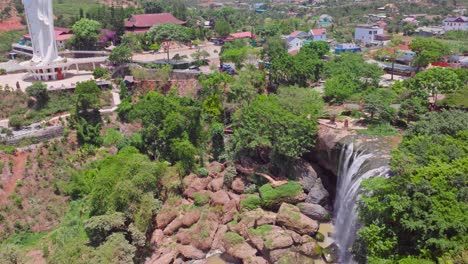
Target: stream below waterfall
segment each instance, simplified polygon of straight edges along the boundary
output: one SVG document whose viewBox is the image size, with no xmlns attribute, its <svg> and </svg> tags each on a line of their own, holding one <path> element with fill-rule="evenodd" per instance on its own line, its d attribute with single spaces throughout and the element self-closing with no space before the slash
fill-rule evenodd
<svg viewBox="0 0 468 264">
<path fill-rule="evenodd" d="M 388 161 L 383 164 L 379 162 L 373 163 L 372 161 L 379 157 L 376 153 L 369 153 L 367 149 L 355 146 L 355 143 L 351 142 L 343 146 L 339 155 L 336 194 L 334 205 L 334 218 L 335 234 L 334 239 L 339 248 L 339 262 L 344 264 L 353 263 L 352 256 L 350 250 L 355 239 L 358 227 L 356 207 L 361 182 L 366 179 L 376 176 L 386 176 L 389 171 Z"/>
</svg>

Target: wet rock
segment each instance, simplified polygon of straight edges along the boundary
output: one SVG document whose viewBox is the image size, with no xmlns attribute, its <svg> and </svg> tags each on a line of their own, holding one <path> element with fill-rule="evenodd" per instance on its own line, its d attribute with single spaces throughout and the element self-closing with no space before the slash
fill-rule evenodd
<svg viewBox="0 0 468 264">
<path fill-rule="evenodd" d="M 334 263 L 338 261 L 339 253 L 339 247 L 334 243 L 332 243 L 332 244 L 322 250 L 322 254 L 325 260 L 329 263 Z"/>
<path fill-rule="evenodd" d="M 192 211 L 191 211 L 185 214 L 182 219 L 182 225 L 185 227 L 189 227 L 196 223 L 197 223 L 200 218 L 200 211 L 196 210 Z"/>
<path fill-rule="evenodd" d="M 236 177 L 232 183 L 231 187 L 233 191 L 240 194 L 244 192 L 245 188 L 245 184 L 244 183 L 240 177 Z"/>
<path fill-rule="evenodd" d="M 182 245 L 178 247 L 178 252 L 186 258 L 191 259 L 201 259 L 205 257 L 205 254 L 200 250 L 190 245 Z"/>
<path fill-rule="evenodd" d="M 210 190 L 214 192 L 221 190 L 224 184 L 224 177 L 217 177 L 219 178 L 214 178 L 208 185 L 208 190 Z"/>
<path fill-rule="evenodd" d="M 330 213 L 325 208 L 318 204 L 304 203 L 298 203 L 297 206 L 303 214 L 311 218 L 312 219 L 323 222 L 325 221 L 329 221 L 331 217 Z"/>
<path fill-rule="evenodd" d="M 327 190 L 324 187 L 320 178 L 318 178 L 315 183 L 314 185 L 309 191 L 305 200 L 308 203 L 319 204 L 324 205 L 328 203 L 329 201 L 329 194 Z"/>
<path fill-rule="evenodd" d="M 298 252 L 288 249 L 278 260 L 274 262 L 275 264 L 292 263 L 310 264 L 314 264 L 314 259 L 310 257 L 304 255 Z"/>
<path fill-rule="evenodd" d="M 315 234 L 317 231 L 319 226 L 317 221 L 313 220 L 301 213 L 299 209 L 296 206 L 285 203 L 283 203 L 280 208 L 277 215 L 276 222 L 279 225 L 283 226 L 300 234 Z"/>
<path fill-rule="evenodd" d="M 227 192 L 223 190 L 220 190 L 216 192 L 211 194 L 210 196 L 211 204 L 216 205 L 226 205 L 230 200 L 229 196 Z"/>
</svg>

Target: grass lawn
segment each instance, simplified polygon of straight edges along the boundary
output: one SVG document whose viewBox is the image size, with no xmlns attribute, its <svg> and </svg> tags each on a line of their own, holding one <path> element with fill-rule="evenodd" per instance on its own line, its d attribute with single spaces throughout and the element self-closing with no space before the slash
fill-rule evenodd
<svg viewBox="0 0 468 264">
<path fill-rule="evenodd" d="M 53 3 L 54 12 L 55 16 L 62 15 L 66 18 L 69 18 L 75 16 L 79 16 L 79 11 L 81 7 L 85 13 L 89 9 L 100 5 L 98 0 L 54 0 Z"/>
</svg>

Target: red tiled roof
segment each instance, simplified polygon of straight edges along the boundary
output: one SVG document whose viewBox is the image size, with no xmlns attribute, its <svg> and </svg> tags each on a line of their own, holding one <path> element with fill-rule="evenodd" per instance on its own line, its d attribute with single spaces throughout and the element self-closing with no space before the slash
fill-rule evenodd
<svg viewBox="0 0 468 264">
<path fill-rule="evenodd" d="M 398 50 L 409 51 L 411 50 L 409 46 L 410 45 L 400 45 L 396 47 Z"/>
<path fill-rule="evenodd" d="M 160 13 L 158 14 L 137 14 L 132 16 L 129 20 L 125 22 L 125 27 L 133 27 L 148 28 L 153 26 L 156 25 L 167 23 L 172 23 L 182 25 L 180 24 L 184 24 L 187 22 L 179 20 L 169 13 Z"/>
<path fill-rule="evenodd" d="M 229 35 L 231 37 L 235 39 L 242 38 L 255 38 L 256 36 L 250 32 L 239 32 L 237 33 L 233 33 Z"/>
<path fill-rule="evenodd" d="M 56 36 L 56 41 L 63 41 L 71 39 L 73 36 L 73 34 L 64 34 Z"/>
<path fill-rule="evenodd" d="M 69 28 L 57 27 L 54 27 L 55 32 L 56 31 L 60 31 L 66 34 L 69 34 L 73 31 Z"/>
<path fill-rule="evenodd" d="M 301 34 L 301 33 L 305 33 L 302 31 L 295 31 L 293 32 L 288 36 L 295 37 Z"/>
<path fill-rule="evenodd" d="M 313 29 L 309 31 L 311 32 L 310 33 L 315 36 L 326 34 L 326 30 L 324 29 Z"/>
<path fill-rule="evenodd" d="M 59 40 L 60 36 L 67 35 L 73 35 L 71 34 L 66 33 L 63 31 L 57 30 L 57 27 L 54 31 L 56 40 Z M 31 39 L 31 38 L 30 34 L 24 34 L 23 37 L 27 39 Z"/>
</svg>

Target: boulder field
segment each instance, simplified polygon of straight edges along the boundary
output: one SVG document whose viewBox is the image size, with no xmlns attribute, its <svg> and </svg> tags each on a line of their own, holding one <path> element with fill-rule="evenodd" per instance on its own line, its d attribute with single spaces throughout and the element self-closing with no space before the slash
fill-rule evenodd
<svg viewBox="0 0 468 264">
<path fill-rule="evenodd" d="M 181 183 L 182 187 L 182 195 L 176 195 L 166 200 L 154 219 L 154 230 L 151 237 L 152 255 L 145 260 L 147 264 L 193 263 L 198 264 L 207 263 L 206 258 L 214 252 L 222 253 L 232 258 L 238 263 L 258 264 L 275 263 L 311 263 L 333 259 L 329 257 L 329 250 L 318 245 L 325 235 L 318 232 L 321 223 L 330 222 L 330 213 L 327 209 L 328 194 L 314 170 L 307 162 L 303 161 L 295 169 L 295 178 L 282 185 L 274 187 L 268 182 L 257 188 L 252 182 L 251 177 L 219 163 L 214 162 L 207 165 L 208 175 L 204 177 L 193 174 L 186 176 Z"/>
</svg>

